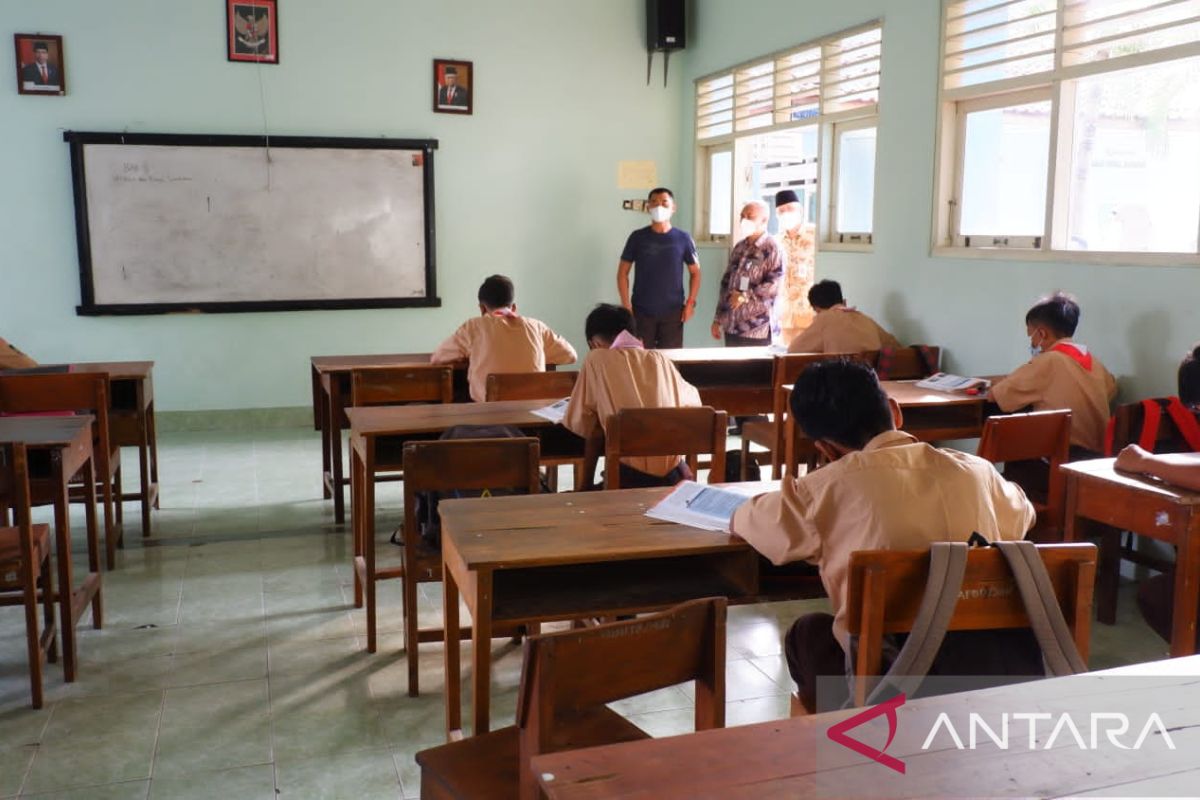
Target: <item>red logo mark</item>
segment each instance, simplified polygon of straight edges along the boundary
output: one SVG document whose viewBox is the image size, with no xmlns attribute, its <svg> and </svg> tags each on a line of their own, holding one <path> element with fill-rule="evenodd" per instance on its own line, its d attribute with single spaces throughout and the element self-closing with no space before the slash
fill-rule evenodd
<svg viewBox="0 0 1200 800">
<path fill-rule="evenodd" d="M 885 753 L 892 742 L 897 730 L 897 718 L 896 709 L 905 703 L 906 698 L 905 694 L 900 694 L 890 700 L 863 711 L 832 726 L 827 733 L 829 739 L 902 774 L 907 771 L 904 762 Z M 881 715 L 886 715 L 889 727 L 888 738 L 881 751 L 855 739 L 847 736 L 846 732 Z"/>
</svg>

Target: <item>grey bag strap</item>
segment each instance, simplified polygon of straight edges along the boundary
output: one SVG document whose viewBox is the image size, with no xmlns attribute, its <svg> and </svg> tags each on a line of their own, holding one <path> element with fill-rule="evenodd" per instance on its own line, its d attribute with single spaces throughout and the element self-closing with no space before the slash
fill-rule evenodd
<svg viewBox="0 0 1200 800">
<path fill-rule="evenodd" d="M 1076 646 L 1064 617 L 1045 566 L 1035 544 L 1028 541 L 1000 541 L 995 543 L 1005 557 L 1012 572 L 1048 671 L 1053 676 L 1065 676 L 1087 671 L 1087 667 Z"/>
<path fill-rule="evenodd" d="M 910 694 L 916 690 L 930 669 L 942 644 L 959 597 L 966 567 L 969 546 L 964 542 L 937 542 L 930 547 L 930 569 L 922 601 L 907 640 L 886 674 L 868 697 L 867 704 L 873 704 L 895 693 Z"/>
</svg>

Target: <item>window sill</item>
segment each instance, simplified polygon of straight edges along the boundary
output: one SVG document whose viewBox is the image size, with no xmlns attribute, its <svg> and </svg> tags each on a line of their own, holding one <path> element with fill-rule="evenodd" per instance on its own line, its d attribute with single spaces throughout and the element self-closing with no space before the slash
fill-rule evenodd
<svg viewBox="0 0 1200 800">
<path fill-rule="evenodd" d="M 1027 262 L 1071 263 L 1125 266 L 1200 267 L 1200 254 L 1096 252 L 1049 250 L 1037 250 L 1014 248 L 971 248 L 936 246 L 932 248 L 932 256 L 942 258 Z"/>
<path fill-rule="evenodd" d="M 841 243 L 839 242 L 820 242 L 817 246 L 818 252 L 842 252 L 865 253 L 873 253 L 875 249 L 874 244 Z"/>
</svg>

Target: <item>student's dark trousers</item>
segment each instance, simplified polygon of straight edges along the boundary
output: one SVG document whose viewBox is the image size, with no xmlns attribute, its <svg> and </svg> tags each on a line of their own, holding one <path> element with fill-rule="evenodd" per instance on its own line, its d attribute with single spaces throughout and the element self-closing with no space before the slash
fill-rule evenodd
<svg viewBox="0 0 1200 800">
<path fill-rule="evenodd" d="M 635 311 L 635 323 L 638 338 L 642 340 L 644 347 L 651 349 L 675 349 L 683 347 L 683 324 L 682 320 L 683 306 L 661 314 L 647 314 Z"/>
</svg>

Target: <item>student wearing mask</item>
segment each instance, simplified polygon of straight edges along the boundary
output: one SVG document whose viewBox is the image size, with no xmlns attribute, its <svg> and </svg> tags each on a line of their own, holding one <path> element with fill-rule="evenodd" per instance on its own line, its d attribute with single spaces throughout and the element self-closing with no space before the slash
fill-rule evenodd
<svg viewBox="0 0 1200 800">
<path fill-rule="evenodd" d="M 648 196 L 648 208 L 651 224 L 630 234 L 620 257 L 617 276 L 617 284 L 621 304 L 634 315 L 637 335 L 647 348 L 681 348 L 683 344 L 683 324 L 693 317 L 700 285 L 700 269 L 695 242 L 686 231 L 673 227 L 670 220 L 675 210 L 674 194 L 666 187 L 652 189 Z M 683 289 L 683 270 L 686 266 L 689 274 L 689 285 L 686 300 Z M 631 295 L 629 274 L 632 269 L 635 275 Z"/>
<path fill-rule="evenodd" d="M 540 321 L 517 315 L 514 285 L 510 279 L 501 275 L 492 275 L 483 282 L 477 293 L 480 315 L 465 322 L 435 350 L 431 357 L 431 363 L 446 363 L 467 359 L 470 395 L 477 403 L 486 400 L 486 384 L 488 375 L 495 373 L 541 372 L 550 364 L 559 365 L 573 363 L 576 359 L 576 352 L 569 342 Z"/>
<path fill-rule="evenodd" d="M 1008 414 L 1030 406 L 1034 411 L 1067 409 L 1071 411 L 1071 456 L 1073 460 L 1098 457 L 1104 450 L 1105 429 L 1110 413 L 1110 404 L 1116 393 L 1115 380 L 1088 347 L 1072 340 L 1080 318 L 1080 308 L 1074 298 L 1062 292 L 1057 292 L 1038 301 L 1026 314 L 1025 321 L 1032 359 L 992 386 L 987 397 Z"/>
<path fill-rule="evenodd" d="M 683 379 L 671 360 L 658 351 L 645 349 L 634 334 L 635 320 L 627 308 L 599 303 L 587 317 L 585 327 L 589 350 L 584 360 L 562 423 L 567 428 L 588 441 L 585 473 L 590 484 L 602 446 L 604 429 L 610 416 L 625 408 L 693 407 L 701 405 L 698 391 Z M 606 465 L 606 469 L 620 468 L 621 487 L 669 486 L 692 476 L 682 456 L 624 458 L 619 465 Z"/>
<path fill-rule="evenodd" d="M 14 346 L 2 338 L 0 338 L 0 369 L 19 369 L 37 367 L 37 362 L 33 359 L 26 355 Z"/>
<path fill-rule="evenodd" d="M 765 203 L 751 200 L 742 207 L 739 225 L 742 238 L 731 250 L 727 267 L 721 281 L 719 298 L 711 333 L 714 340 L 724 336 L 726 346 L 765 346 L 771 343 L 775 318 L 775 305 L 783 274 L 783 258 L 777 242 L 767 233 L 769 213 Z"/>
<path fill-rule="evenodd" d="M 810 326 L 793 339 L 787 349 L 792 353 L 858 353 L 878 350 L 884 347 L 901 347 L 900 342 L 868 315 L 847 305 L 838 282 L 831 280 L 823 280 L 812 286 L 808 295 L 810 303 L 816 314 Z"/>
</svg>

